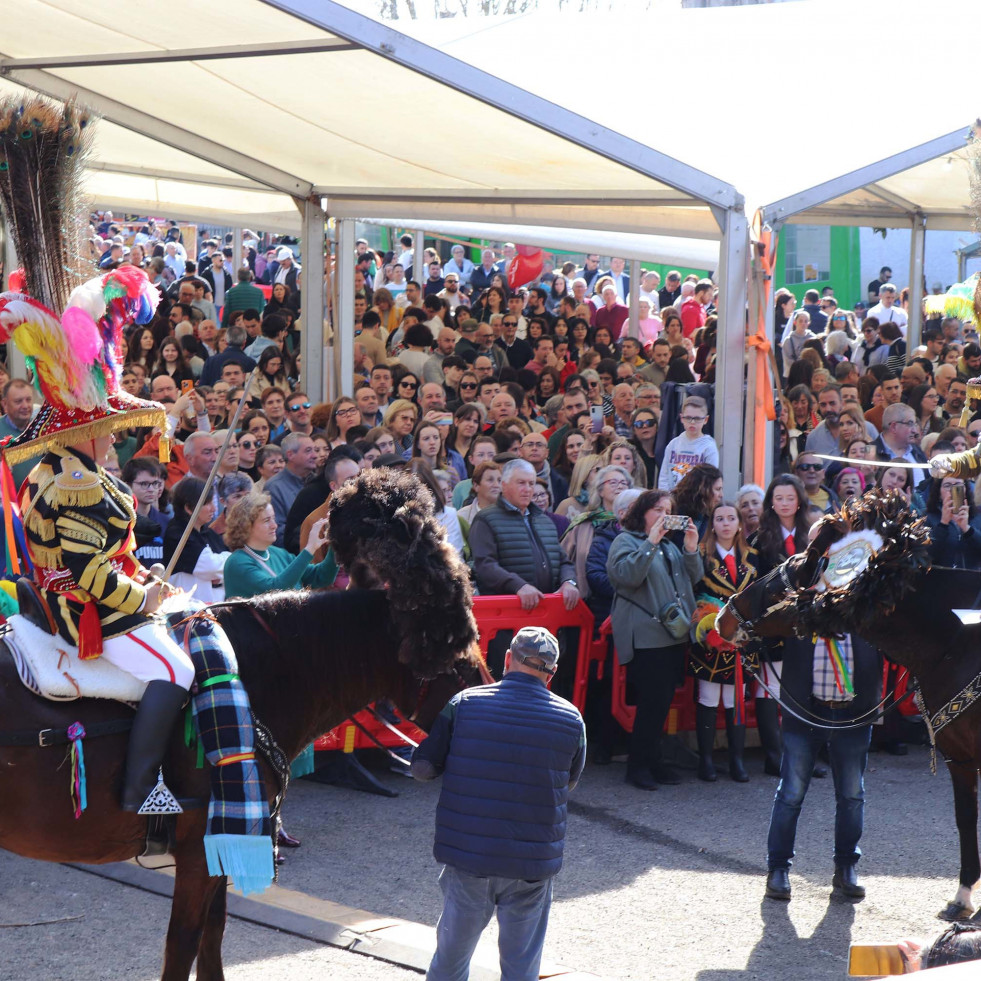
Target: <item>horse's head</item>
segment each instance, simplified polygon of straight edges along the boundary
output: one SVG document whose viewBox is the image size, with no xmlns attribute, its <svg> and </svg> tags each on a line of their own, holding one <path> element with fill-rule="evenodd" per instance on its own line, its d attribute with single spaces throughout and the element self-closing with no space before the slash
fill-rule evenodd
<svg viewBox="0 0 981 981">
<path fill-rule="evenodd" d="M 338 562 L 348 571 L 355 586 L 385 588 L 400 641 L 399 658 L 419 678 L 431 678 L 450 669 L 468 651 L 477 638 L 468 570 L 455 549 L 446 542 L 444 530 L 434 515 L 432 494 L 413 474 L 384 468 L 364 472 L 332 495 L 329 510 L 329 537 Z"/>
<path fill-rule="evenodd" d="M 809 590 L 816 585 L 821 575 L 825 552 L 830 545 L 845 534 L 847 527 L 839 516 L 826 516 L 821 522 L 816 534 L 805 552 L 791 557 L 768 573 L 731 597 L 719 612 L 716 621 L 716 629 L 722 638 L 738 647 L 744 646 L 753 640 L 792 637 L 796 631 L 798 612 L 797 598 L 801 591 Z"/>
</svg>

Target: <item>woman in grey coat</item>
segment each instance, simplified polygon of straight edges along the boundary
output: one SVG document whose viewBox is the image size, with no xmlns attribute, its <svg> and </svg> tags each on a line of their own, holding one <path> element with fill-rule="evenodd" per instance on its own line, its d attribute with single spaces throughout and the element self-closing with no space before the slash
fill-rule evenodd
<svg viewBox="0 0 981 981">
<path fill-rule="evenodd" d="M 665 517 L 672 512 L 673 501 L 669 491 L 652 490 L 643 492 L 621 521 L 623 531 L 611 545 L 606 567 L 615 592 L 611 614 L 614 640 L 619 662 L 627 665 L 627 678 L 636 699 L 636 712 L 627 765 L 626 781 L 642 790 L 655 790 L 659 784 L 679 784 L 679 775 L 661 760 L 661 737 L 675 689 L 683 683 L 688 625 L 696 607 L 693 588 L 703 577 L 703 562 L 698 550 L 698 532 L 692 521 L 684 534 L 683 553 L 666 536 Z M 684 634 L 676 638 L 666 627 L 662 616 L 671 604 L 678 606 L 678 616 L 683 618 Z"/>
</svg>

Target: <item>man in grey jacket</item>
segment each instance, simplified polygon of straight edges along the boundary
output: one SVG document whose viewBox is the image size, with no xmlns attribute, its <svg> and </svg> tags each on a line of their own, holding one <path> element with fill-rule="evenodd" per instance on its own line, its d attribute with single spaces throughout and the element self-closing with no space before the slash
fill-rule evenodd
<svg viewBox="0 0 981 981">
<path fill-rule="evenodd" d="M 560 546 L 555 525 L 541 510 L 531 503 L 537 480 L 535 468 L 524 459 L 511 460 L 503 466 L 501 493 L 495 505 L 479 511 L 471 525 L 469 543 L 473 557 L 478 591 L 484 595 L 518 595 L 524 610 L 533 610 L 546 593 L 561 592 L 567 610 L 574 609 L 580 597 L 574 566 Z M 499 678 L 509 638 L 505 633 L 491 641 L 488 652 L 488 667 Z"/>
</svg>

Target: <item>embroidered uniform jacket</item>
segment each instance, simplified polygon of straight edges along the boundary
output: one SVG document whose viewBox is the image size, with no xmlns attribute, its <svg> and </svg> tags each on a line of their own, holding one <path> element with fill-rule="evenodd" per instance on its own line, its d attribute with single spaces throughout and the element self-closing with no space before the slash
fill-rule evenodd
<svg viewBox="0 0 981 981">
<path fill-rule="evenodd" d="M 104 638 L 116 637 L 134 629 L 148 619 L 140 613 L 147 592 L 140 581 L 146 574 L 133 555 L 136 514 L 132 499 L 123 484 L 82 453 L 57 448 L 46 454 L 30 474 L 21 496 L 21 506 L 30 557 L 35 566 L 35 578 L 48 601 L 60 635 L 71 644 L 78 645 L 80 625 L 88 604 L 93 604 Z"/>
</svg>

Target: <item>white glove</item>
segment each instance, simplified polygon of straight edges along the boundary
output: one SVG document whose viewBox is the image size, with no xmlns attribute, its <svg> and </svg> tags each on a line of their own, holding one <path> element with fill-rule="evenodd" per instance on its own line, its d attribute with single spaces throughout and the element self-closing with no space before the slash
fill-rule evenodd
<svg viewBox="0 0 981 981">
<path fill-rule="evenodd" d="M 954 466 L 950 456 L 945 454 L 938 454 L 929 461 L 930 475 L 936 479 L 941 479 L 954 471 Z"/>
</svg>

